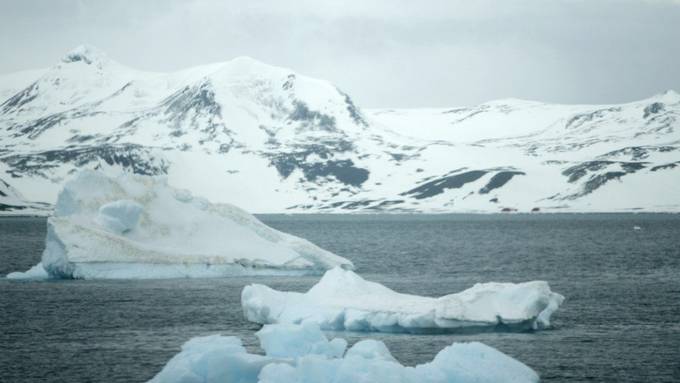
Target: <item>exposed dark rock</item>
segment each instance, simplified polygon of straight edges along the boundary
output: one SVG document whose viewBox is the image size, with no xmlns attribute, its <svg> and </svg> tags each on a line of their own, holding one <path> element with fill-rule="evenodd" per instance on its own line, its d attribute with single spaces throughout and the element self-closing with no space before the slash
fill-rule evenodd
<svg viewBox="0 0 680 383">
<path fill-rule="evenodd" d="M 577 181 L 584 176 L 590 171 L 591 172 L 598 171 L 615 162 L 613 161 L 589 161 L 584 163 L 570 167 L 566 169 L 562 172 L 563 175 L 568 177 L 568 182 L 573 183 Z"/>
<path fill-rule="evenodd" d="M 564 170 L 562 174 L 568 177 L 568 182 L 573 183 L 579 180 L 590 173 L 597 173 L 590 176 L 588 180 L 584 183 L 581 191 L 564 197 L 563 199 L 574 199 L 582 196 L 591 193 L 609 181 L 615 179 L 619 179 L 627 174 L 631 174 L 646 167 L 647 162 L 599 161 L 587 161 Z M 623 171 L 609 171 L 598 173 L 612 165 L 619 165 Z"/>
<path fill-rule="evenodd" d="M 93 140 L 97 138 L 96 136 L 92 135 L 75 135 L 70 138 L 67 141 L 71 143 L 81 143 Z"/>
<path fill-rule="evenodd" d="M 39 92 L 39 86 L 37 81 L 13 96 L 0 105 L 0 110 L 3 114 L 7 113 L 11 111 L 17 111 L 23 106 L 31 102 L 38 96 Z"/>
<path fill-rule="evenodd" d="M 455 108 L 457 109 L 453 109 L 447 110 L 442 112 L 442 114 L 454 114 L 464 112 L 470 110 L 469 108 Z"/>
<path fill-rule="evenodd" d="M 334 117 L 322 113 L 318 111 L 310 110 L 306 103 L 298 100 L 293 101 L 294 109 L 289 116 L 289 120 L 304 122 L 306 128 L 328 131 L 334 131 L 336 127 L 336 122 Z"/>
<path fill-rule="evenodd" d="M 646 118 L 653 114 L 656 114 L 664 110 L 665 105 L 663 103 L 659 102 L 655 102 L 645 107 L 643 117 Z"/>
<path fill-rule="evenodd" d="M 570 129 L 577 128 L 588 122 L 603 118 L 608 114 L 613 112 L 617 112 L 621 111 L 621 107 L 613 107 L 611 108 L 601 109 L 588 113 L 577 114 L 570 119 L 566 124 L 566 128 Z"/>
<path fill-rule="evenodd" d="M 390 152 L 386 152 L 387 154 L 391 156 L 393 160 L 398 162 L 415 158 L 417 158 L 421 155 L 417 154 L 396 153 Z"/>
<path fill-rule="evenodd" d="M 26 209 L 26 206 L 14 205 L 7 205 L 9 204 L 0 203 L 0 211 L 5 211 L 5 212 L 9 211 L 22 210 Z"/>
<path fill-rule="evenodd" d="M 109 165 L 118 165 L 137 174 L 148 175 L 158 175 L 167 173 L 168 164 L 163 160 L 155 159 L 151 153 L 152 148 L 131 144 L 105 145 L 90 147 L 73 147 L 26 154 L 17 154 L 0 158 L 0 161 L 5 162 L 12 169 L 7 172 L 14 177 L 20 177 L 24 175 L 33 176 L 41 176 L 47 178 L 45 171 L 68 163 L 78 168 L 94 162 L 102 161 Z"/>
<path fill-rule="evenodd" d="M 502 171 L 495 174 L 483 188 L 479 190 L 479 194 L 486 194 L 493 190 L 504 186 L 508 182 L 516 175 L 525 175 L 525 173 L 520 171 Z"/>
<path fill-rule="evenodd" d="M 33 120 L 28 121 L 10 126 L 8 130 L 14 130 L 13 137 L 17 137 L 26 136 L 31 139 L 34 139 L 47 130 L 62 123 L 64 121 L 71 120 L 98 115 L 104 112 L 92 112 L 88 106 L 77 109 L 72 109 L 62 112 L 52 114 Z"/>
<path fill-rule="evenodd" d="M 360 168 L 355 166 L 352 160 L 327 160 L 323 162 L 314 162 L 310 163 L 305 161 L 307 156 L 312 153 L 303 154 L 299 153 L 283 153 L 275 156 L 270 160 L 282 177 L 286 178 L 296 169 L 300 169 L 303 173 L 307 181 L 315 181 L 320 177 L 324 177 L 333 176 L 339 181 L 347 185 L 355 186 L 359 186 L 365 182 L 368 178 L 369 174 L 368 170 Z M 320 158 L 328 158 L 327 153 Z"/>
<path fill-rule="evenodd" d="M 455 124 L 460 123 L 477 115 L 488 111 L 490 106 L 486 105 L 482 105 L 476 108 L 466 109 L 460 110 L 469 112 L 468 114 L 460 118 L 453 122 Z"/>
<path fill-rule="evenodd" d="M 314 163 L 301 166 L 305 176 L 308 181 L 315 181 L 319 177 L 324 177 L 333 176 L 339 181 L 345 184 L 355 186 L 360 186 L 368 179 L 369 171 L 365 169 L 356 167 L 351 160 L 339 160 L 335 161 L 328 161 L 324 163 Z"/>
<path fill-rule="evenodd" d="M 289 74 L 287 77 L 287 79 L 282 86 L 282 89 L 285 90 L 289 90 L 293 88 L 296 79 L 296 75 L 294 74 Z"/>
<path fill-rule="evenodd" d="M 442 193 L 447 189 L 456 189 L 461 187 L 467 183 L 474 182 L 489 172 L 486 170 L 474 170 L 458 174 L 448 175 L 425 183 L 417 187 L 402 193 L 399 195 L 411 195 L 417 199 L 422 199 L 431 197 Z"/>
<path fill-rule="evenodd" d="M 620 164 L 623 169 L 626 173 L 633 173 L 644 168 L 647 163 L 641 162 L 621 162 Z"/>
<path fill-rule="evenodd" d="M 564 170 L 562 174 L 568 177 L 568 182 L 573 183 L 579 180 L 590 172 L 597 172 L 611 165 L 618 164 L 627 172 L 632 173 L 645 167 L 646 162 L 633 162 L 611 161 L 603 160 L 601 161 L 588 161 L 575 165 Z"/>
<path fill-rule="evenodd" d="M 271 163 L 283 178 L 289 177 L 296 169 L 300 169 L 304 175 L 304 180 L 315 181 L 319 178 L 332 177 L 349 186 L 360 186 L 368 179 L 369 171 L 356 166 L 351 159 L 334 159 L 335 154 L 349 152 L 354 149 L 352 142 L 345 139 L 329 139 L 318 143 L 298 146 L 296 151 L 275 153 L 263 153 L 264 156 L 269 157 Z M 321 161 L 308 159 L 312 154 L 323 160 Z"/>
<path fill-rule="evenodd" d="M 619 156 L 624 155 L 630 156 L 631 160 L 636 161 L 648 158 L 651 152 L 670 152 L 674 151 L 678 149 L 677 147 L 665 145 L 666 146 L 635 146 L 627 147 L 609 152 L 598 157 L 602 158 L 606 158 Z"/>
<path fill-rule="evenodd" d="M 625 172 L 614 171 L 610 172 L 605 172 L 605 173 L 592 176 L 584 185 L 581 195 L 589 194 L 603 185 L 609 181 L 615 179 L 619 179 L 629 173 Z"/>
<path fill-rule="evenodd" d="M 394 205 L 400 204 L 404 202 L 404 200 L 385 200 L 373 206 L 371 206 L 367 209 L 377 210 L 381 210 L 385 208 L 387 208 Z"/>
<path fill-rule="evenodd" d="M 349 96 L 349 95 L 341 91 L 339 91 L 344 97 L 345 105 L 346 103 L 347 110 L 350 116 L 354 122 L 365 127 L 369 126 L 368 125 L 363 116 L 359 110 L 353 102 Z"/>
<path fill-rule="evenodd" d="M 222 120 L 222 112 L 220 104 L 216 101 L 214 89 L 208 81 L 200 84 L 189 87 L 187 86 L 166 98 L 160 105 L 164 115 L 163 122 L 167 123 L 171 128 L 171 135 L 178 137 L 186 133 L 187 126 L 194 127 L 200 126 L 198 119 L 202 117 L 206 119 L 204 126 L 201 131 L 208 134 L 209 139 L 213 139 L 218 131 L 226 128 Z"/>
<path fill-rule="evenodd" d="M 360 207 L 365 207 L 377 201 L 373 200 L 359 200 L 361 201 L 356 201 L 350 202 L 341 207 L 344 209 L 350 210 L 354 210 Z"/>
<path fill-rule="evenodd" d="M 72 52 L 68 54 L 61 60 L 65 63 L 82 62 L 83 62 L 89 65 L 91 65 L 93 62 L 91 58 L 85 54 L 80 53 L 76 52 Z"/>
<path fill-rule="evenodd" d="M 680 161 L 676 162 L 660 165 L 655 166 L 650 169 L 651 171 L 655 172 L 659 170 L 672 169 L 678 166 L 680 166 Z"/>
</svg>

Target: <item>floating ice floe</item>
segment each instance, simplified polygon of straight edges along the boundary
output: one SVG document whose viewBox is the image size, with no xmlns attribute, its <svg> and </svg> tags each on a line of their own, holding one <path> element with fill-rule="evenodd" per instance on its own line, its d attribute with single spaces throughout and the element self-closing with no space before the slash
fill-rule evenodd
<svg viewBox="0 0 680 383">
<path fill-rule="evenodd" d="M 551 291 L 547 282 L 536 281 L 517 284 L 509 283 L 480 283 L 462 292 L 435 298 L 398 293 L 380 284 L 364 280 L 352 271 L 336 268 L 325 273 L 321 280 L 306 293 L 276 291 L 261 284 L 250 284 L 243 289 L 241 300 L 245 317 L 250 321 L 262 324 L 281 323 L 316 323 L 326 330 L 372 331 L 393 332 L 433 332 L 483 329 L 518 330 L 542 329 L 550 326 L 550 317 L 563 301 L 564 297 Z"/>
<path fill-rule="evenodd" d="M 183 345 L 181 352 L 174 356 L 150 382 L 155 383 L 211 383 L 215 382 L 268 383 L 324 383 L 328 382 L 413 383 L 520 383 L 539 382 L 539 377 L 531 368 L 493 348 L 480 343 L 455 343 L 441 350 L 431 362 L 411 367 L 404 366 L 395 360 L 382 342 L 368 339 L 359 341 L 346 351 L 347 341 L 337 338 L 329 341 L 317 325 L 307 324 L 303 325 L 270 325 L 264 327 L 256 334 L 266 355 L 248 353 L 238 338 L 216 335 L 194 338 Z"/>
<path fill-rule="evenodd" d="M 83 171 L 65 185 L 58 198 L 53 217 L 48 218 L 46 244 L 41 263 L 25 273 L 11 273 L 8 277 L 13 279 L 42 277 L 67 278 L 147 278 L 214 277 L 233 275 L 321 274 L 325 270 L 335 267 L 353 268 L 350 261 L 324 250 L 305 240 L 270 228 L 245 211 L 228 204 L 213 204 L 204 199 L 192 196 L 189 192 L 170 187 L 164 178 L 124 174 L 114 177 L 107 176 L 100 172 Z"/>
</svg>

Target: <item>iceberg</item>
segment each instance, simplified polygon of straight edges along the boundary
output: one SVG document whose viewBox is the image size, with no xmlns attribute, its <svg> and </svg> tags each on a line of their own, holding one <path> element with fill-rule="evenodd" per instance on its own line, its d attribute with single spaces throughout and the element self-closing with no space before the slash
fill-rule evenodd
<svg viewBox="0 0 680 383">
<path fill-rule="evenodd" d="M 551 291 L 547 282 L 537 281 L 516 284 L 510 283 L 480 283 L 462 292 L 435 298 L 398 293 L 380 284 L 364 280 L 352 271 L 336 268 L 326 272 L 319 282 L 305 293 L 277 291 L 261 284 L 246 285 L 242 291 L 241 301 L 245 317 L 250 321 L 262 324 L 285 323 L 291 324 L 315 323 L 325 330 L 336 330 L 421 333 L 426 332 L 447 332 L 489 329 L 518 331 L 543 329 L 549 327 L 551 314 L 563 303 L 564 297 Z"/>
<path fill-rule="evenodd" d="M 46 242 L 41 264 L 24 273 L 13 273 L 7 276 L 14 279 L 39 277 L 96 279 L 101 278 L 149 278 L 216 277 L 234 275 L 259 275 L 320 274 L 333 267 L 354 268 L 350 261 L 318 247 L 306 240 L 270 228 L 248 213 L 233 205 L 211 203 L 188 192 L 170 187 L 165 178 L 126 174 L 109 176 L 101 172 L 88 170 L 79 173 L 65 185 L 58 197 L 53 216 L 48 219 Z"/>
<path fill-rule="evenodd" d="M 11 279 L 39 280 L 48 279 L 49 275 L 42 265 L 42 261 L 24 272 L 14 272 L 7 274 L 6 278 Z"/>
<path fill-rule="evenodd" d="M 495 349 L 478 342 L 453 344 L 440 351 L 431 362 L 411 367 L 400 364 L 390 353 L 384 343 L 372 339 L 361 340 L 348 349 L 345 339 L 336 338 L 329 341 L 317 325 L 312 324 L 296 325 L 265 325 L 257 334 L 265 355 L 248 353 L 238 338 L 216 335 L 194 338 L 185 343 L 179 353 L 174 356 L 150 382 L 155 383 L 211 383 L 215 382 L 268 383 L 324 383 L 328 382 L 413 383 L 499 383 L 531 383 L 540 381 L 538 375 L 529 367 Z"/>
</svg>

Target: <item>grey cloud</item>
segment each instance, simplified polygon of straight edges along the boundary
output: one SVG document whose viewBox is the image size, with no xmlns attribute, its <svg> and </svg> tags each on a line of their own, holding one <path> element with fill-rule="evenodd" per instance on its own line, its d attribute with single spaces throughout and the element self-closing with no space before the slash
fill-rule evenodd
<svg viewBox="0 0 680 383">
<path fill-rule="evenodd" d="M 0 49 L 7 54 L 0 61 L 0 72 L 49 66 L 73 46 L 86 42 L 97 46 L 122 63 L 147 70 L 170 70 L 247 55 L 271 64 L 287 66 L 303 74 L 328 79 L 352 95 L 364 107 L 407 107 L 473 104 L 507 96 L 565 103 L 614 103 L 643 98 L 667 89 L 680 89 L 680 4 L 676 1 L 589 0 L 455 1 L 264 1 L 83 1 L 67 0 L 45 1 L 4 1 L 7 11 L 0 14 Z"/>
</svg>

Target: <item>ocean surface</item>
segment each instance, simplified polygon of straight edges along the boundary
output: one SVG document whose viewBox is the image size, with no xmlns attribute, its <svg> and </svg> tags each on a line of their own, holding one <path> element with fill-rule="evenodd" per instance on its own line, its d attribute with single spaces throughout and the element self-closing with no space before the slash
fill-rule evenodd
<svg viewBox="0 0 680 383">
<path fill-rule="evenodd" d="M 545 280 L 567 300 L 554 317 L 554 329 L 532 333 L 497 333 L 426 335 L 359 333 L 332 333 L 353 343 L 367 336 L 384 341 L 397 359 L 409 366 L 429 361 L 439 350 L 453 342 L 480 341 L 497 348 L 534 368 L 545 382 L 680 382 L 680 215 L 652 214 L 542 214 L 532 215 L 351 215 L 259 216 L 270 226 L 308 239 L 325 248 L 354 261 L 360 274 L 401 292 L 433 296 L 457 292 L 479 282 Z M 239 300 L 242 287 L 251 282 L 264 283 L 278 289 L 304 291 L 314 284 L 319 277 L 259 277 L 198 280 L 46 281 L 36 282 L 0 280 L 0 382 L 141 382 L 153 377 L 190 337 L 217 333 L 240 336 L 251 350 L 259 351 L 254 333 L 260 326 L 244 321 Z M 0 218 L 0 275 L 27 269 L 39 261 L 45 234 L 45 220 L 37 218 Z"/>
</svg>

